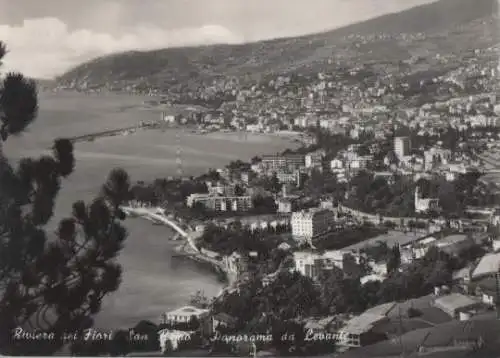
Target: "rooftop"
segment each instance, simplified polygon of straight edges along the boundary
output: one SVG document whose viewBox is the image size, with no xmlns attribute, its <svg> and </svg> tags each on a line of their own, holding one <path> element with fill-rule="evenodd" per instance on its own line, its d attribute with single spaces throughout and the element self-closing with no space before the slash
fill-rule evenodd
<svg viewBox="0 0 500 358">
<path fill-rule="evenodd" d="M 447 309 L 445 310 L 453 311 L 457 310 L 461 308 L 465 308 L 475 304 L 480 303 L 478 301 L 468 296 L 458 293 L 453 293 L 438 298 L 435 300 L 435 304 L 440 307 Z"/>
<path fill-rule="evenodd" d="M 342 331 L 347 332 L 351 334 L 361 334 L 369 331 L 374 328 L 376 324 L 388 319 L 386 316 L 366 311 L 362 314 L 351 319 L 346 324 L 342 329 Z"/>
<path fill-rule="evenodd" d="M 500 253 L 491 253 L 493 254 L 488 254 L 482 257 L 472 274 L 472 278 L 476 278 L 482 276 L 489 275 L 498 272 L 500 268 Z"/>
<path fill-rule="evenodd" d="M 447 236 L 442 239 L 438 240 L 437 245 L 442 247 L 443 246 L 447 246 L 456 244 L 470 239 L 467 235 L 459 234 L 455 234 L 457 235 L 451 235 Z"/>
<path fill-rule="evenodd" d="M 210 311 L 207 309 L 200 309 L 193 306 L 186 306 L 182 307 L 172 311 L 166 312 L 167 315 L 199 315 L 204 313 L 208 313 Z"/>
<path fill-rule="evenodd" d="M 341 330 L 353 334 L 360 334 L 368 331 L 374 327 L 378 323 L 386 319 L 386 317 L 377 315 L 369 314 L 363 314 L 360 316 L 355 317 L 348 321 L 347 324 Z"/>
<path fill-rule="evenodd" d="M 449 348 L 453 348 L 453 340 L 459 340 L 476 339 L 480 337 L 484 340 L 486 348 L 490 350 L 500 351 L 498 335 L 500 328 L 500 321 L 493 319 L 486 319 L 474 321 L 452 321 L 429 328 L 418 329 L 407 333 L 401 336 L 401 339 L 392 339 L 380 342 L 375 344 L 349 351 L 343 354 L 339 355 L 339 358 L 355 358 L 376 357 L 380 358 L 395 357 L 401 357 L 404 350 L 407 357 L 415 357 L 422 356 L 417 354 L 419 346 L 423 346 L 429 348 L 436 347 L 442 352 Z M 452 354 L 443 356 L 452 358 L 463 357 L 455 350 Z M 495 357 L 498 355 L 469 355 L 467 356 L 480 357 Z M 438 357 L 438 355 L 430 354 L 425 353 L 425 357 Z"/>
<path fill-rule="evenodd" d="M 390 231 L 385 234 L 379 235 L 373 238 L 346 247 L 342 250 L 349 251 L 356 251 L 367 247 L 376 245 L 380 242 L 387 243 L 388 247 L 392 247 L 397 244 L 400 245 L 404 245 L 414 241 L 418 240 L 418 236 L 413 233 L 406 233 L 399 231 Z"/>
</svg>

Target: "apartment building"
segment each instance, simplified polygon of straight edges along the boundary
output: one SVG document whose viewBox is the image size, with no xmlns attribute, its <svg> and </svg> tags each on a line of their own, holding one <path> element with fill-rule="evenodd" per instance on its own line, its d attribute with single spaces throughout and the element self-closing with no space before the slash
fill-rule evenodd
<svg viewBox="0 0 500 358">
<path fill-rule="evenodd" d="M 394 140 L 394 151 L 396 155 L 398 158 L 402 158 L 409 155 L 411 150 L 411 146 L 410 139 L 409 137 L 396 137 Z"/>
<path fill-rule="evenodd" d="M 305 165 L 305 157 L 302 155 L 266 155 L 262 157 L 261 165 L 264 171 L 275 171 L 294 170 L 298 169 Z"/>
<path fill-rule="evenodd" d="M 208 194 L 199 194 L 195 193 L 188 196 L 186 200 L 186 206 L 191 207 L 197 203 L 201 204 L 208 209 L 215 211 L 219 211 L 223 212 L 228 211 L 247 211 L 252 208 L 253 203 L 251 196 L 219 196 Z"/>
<path fill-rule="evenodd" d="M 293 184 L 297 186 L 299 186 L 300 185 L 301 173 L 297 170 L 292 172 L 288 172 L 280 171 L 276 172 L 276 176 L 278 180 L 281 184 Z"/>
<path fill-rule="evenodd" d="M 305 159 L 305 167 L 308 168 L 317 168 L 322 167 L 322 162 L 325 155 L 325 152 L 322 150 L 318 151 L 306 154 Z"/>
<path fill-rule="evenodd" d="M 295 266 L 295 270 L 302 275 L 312 279 L 316 279 L 321 271 L 325 269 L 332 269 L 334 266 L 342 269 L 345 252 L 338 250 L 333 250 L 322 253 L 307 251 L 298 251 L 293 253 L 293 255 Z"/>
<path fill-rule="evenodd" d="M 234 196 L 235 196 L 235 192 L 236 186 L 235 184 L 229 184 L 215 183 L 208 182 L 207 185 L 208 191 L 210 195 Z"/>
<path fill-rule="evenodd" d="M 293 237 L 300 240 L 310 240 L 316 236 L 327 232 L 334 223 L 334 215 L 332 211 L 325 209 L 319 209 L 315 208 L 315 209 L 304 210 L 292 213 L 291 224 Z"/>
</svg>

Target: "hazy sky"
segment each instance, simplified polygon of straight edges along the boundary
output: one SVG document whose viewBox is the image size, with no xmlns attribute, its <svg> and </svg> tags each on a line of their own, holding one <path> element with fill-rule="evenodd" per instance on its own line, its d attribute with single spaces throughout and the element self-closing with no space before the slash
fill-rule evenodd
<svg viewBox="0 0 500 358">
<path fill-rule="evenodd" d="M 0 0 L 0 41 L 6 42 L 10 52 L 4 60 L 3 70 L 16 70 L 35 77 L 46 78 L 59 74 L 73 66 L 97 56 L 120 51 L 135 49 L 143 50 L 176 46 L 216 43 L 239 43 L 281 37 L 300 35 L 331 29 L 422 4 L 433 2 L 433 0 L 113 0 Z"/>
</svg>

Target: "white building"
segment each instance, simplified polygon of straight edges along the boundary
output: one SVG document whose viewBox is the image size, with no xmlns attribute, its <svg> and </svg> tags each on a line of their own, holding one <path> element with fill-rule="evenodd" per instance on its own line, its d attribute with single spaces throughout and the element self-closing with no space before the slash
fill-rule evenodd
<svg viewBox="0 0 500 358">
<path fill-rule="evenodd" d="M 330 161 L 330 168 L 332 172 L 336 173 L 338 172 L 342 172 L 345 170 L 344 166 L 344 162 L 341 160 L 336 158 Z"/>
<path fill-rule="evenodd" d="M 312 168 L 321 167 L 323 158 L 325 154 L 324 151 L 317 151 L 310 153 L 306 154 L 305 159 L 305 167 L 308 168 Z"/>
<path fill-rule="evenodd" d="M 439 165 L 444 164 L 448 164 L 451 159 L 451 151 L 446 149 L 436 148 L 434 147 L 424 152 L 425 170 L 430 170 Z"/>
<path fill-rule="evenodd" d="M 472 279 L 476 279 L 488 276 L 492 276 L 498 272 L 500 268 L 500 253 L 491 253 L 482 257 L 474 270 L 472 274 Z"/>
<path fill-rule="evenodd" d="M 414 200 L 415 212 L 420 213 L 439 210 L 439 200 L 436 198 L 422 198 L 422 196 L 420 192 L 418 185 L 415 191 L 415 198 Z"/>
<path fill-rule="evenodd" d="M 295 266 L 295 270 L 303 275 L 314 280 L 322 269 L 331 269 L 334 267 L 343 268 L 344 257 L 346 252 L 339 250 L 335 250 L 322 253 L 307 251 L 298 251 L 293 253 Z"/>
<path fill-rule="evenodd" d="M 408 137 L 396 137 L 394 140 L 394 151 L 397 157 L 401 159 L 402 158 L 408 156 L 410 153 L 411 147 L 410 138 Z"/>
<path fill-rule="evenodd" d="M 251 208 L 253 204 L 251 196 L 220 196 L 209 194 L 205 194 L 193 193 L 186 198 L 186 206 L 191 207 L 197 203 L 199 203 L 205 207 L 212 210 L 225 212 L 226 211 L 247 211 Z"/>
<path fill-rule="evenodd" d="M 346 322 L 345 326 L 340 329 L 337 334 L 337 343 L 339 346 L 350 347 L 359 347 L 374 343 L 379 340 L 381 340 L 381 337 L 377 337 L 377 334 L 372 334 L 373 329 L 378 325 L 389 321 L 387 314 L 393 307 L 395 303 L 388 303 L 367 310 L 359 316 L 356 316 Z"/>
<path fill-rule="evenodd" d="M 231 196 L 235 196 L 235 193 L 236 185 L 232 184 L 227 184 L 207 182 L 206 184 L 208 189 L 209 194 L 214 195 Z"/>
<path fill-rule="evenodd" d="M 292 232 L 293 238 L 309 240 L 318 235 L 327 232 L 333 223 L 334 221 L 334 215 L 332 211 L 323 209 L 311 209 L 292 213 L 291 222 Z"/>
<path fill-rule="evenodd" d="M 191 306 L 185 306 L 178 309 L 164 313 L 163 320 L 167 322 L 178 323 L 189 323 L 194 315 L 199 321 L 204 319 L 209 316 L 210 310 L 206 309 L 201 309 Z"/>
<path fill-rule="evenodd" d="M 369 155 L 365 156 L 359 156 L 355 158 L 350 161 L 350 169 L 356 170 L 357 169 L 366 169 L 369 163 L 373 161 L 373 156 Z"/>
<path fill-rule="evenodd" d="M 291 172 L 283 171 L 279 171 L 275 173 L 279 183 L 286 184 L 294 184 L 298 186 L 300 185 L 300 181 L 301 177 L 300 172 L 298 170 Z"/>
</svg>

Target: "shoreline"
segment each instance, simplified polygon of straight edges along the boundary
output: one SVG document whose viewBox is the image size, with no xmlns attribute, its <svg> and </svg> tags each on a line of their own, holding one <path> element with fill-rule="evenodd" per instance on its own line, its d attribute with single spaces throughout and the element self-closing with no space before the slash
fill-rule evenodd
<svg viewBox="0 0 500 358">
<path fill-rule="evenodd" d="M 202 253 L 196 248 L 195 243 L 196 238 L 190 233 L 183 230 L 173 221 L 164 216 L 157 213 L 160 208 L 136 208 L 128 206 L 123 206 L 122 209 L 129 216 L 149 221 L 153 225 L 154 221 L 150 220 L 152 219 L 160 221 L 160 225 L 167 226 L 178 234 L 182 239 L 183 243 L 175 246 L 173 251 L 179 255 L 172 256 L 181 259 L 187 259 L 208 266 L 211 270 L 223 284 L 223 287 L 220 293 L 214 297 L 216 299 L 233 286 L 237 280 L 236 279 L 235 273 L 229 271 L 222 262 L 220 262 Z"/>
</svg>

